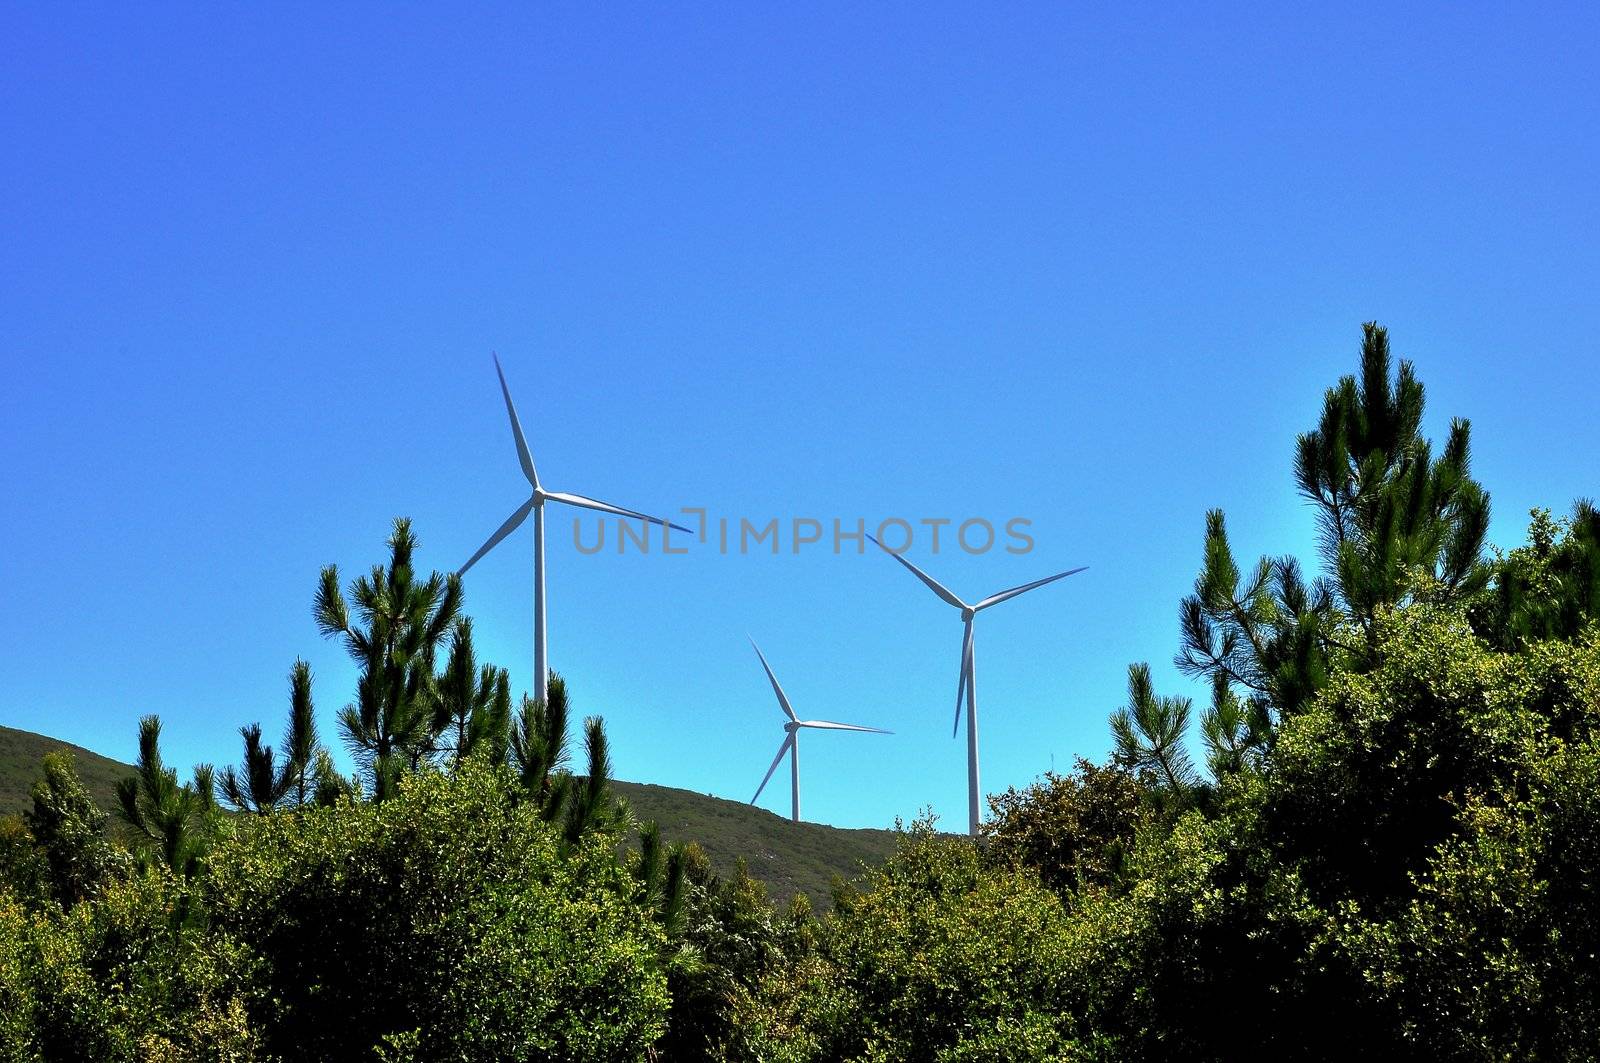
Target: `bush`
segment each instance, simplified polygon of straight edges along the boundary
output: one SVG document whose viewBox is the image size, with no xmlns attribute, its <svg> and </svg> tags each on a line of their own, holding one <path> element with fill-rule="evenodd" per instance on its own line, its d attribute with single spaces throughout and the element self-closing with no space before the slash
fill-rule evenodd
<svg viewBox="0 0 1600 1063">
<path fill-rule="evenodd" d="M 1491 793 L 1471 794 L 1458 801 L 1458 833 L 1435 852 L 1409 903 L 1388 918 L 1350 922 L 1342 944 L 1368 970 L 1374 987 L 1400 1019 L 1400 1034 L 1412 1049 L 1442 1059 L 1593 1059 L 1600 1048 L 1600 896 L 1594 869 L 1600 862 L 1600 745 L 1590 736 L 1576 743 L 1554 742 L 1510 785 Z"/>
<path fill-rule="evenodd" d="M 241 1061 L 260 1058 L 258 1042 L 248 1026 L 244 996 L 249 982 L 250 960 L 225 934 L 207 932 L 192 924 L 185 885 L 164 874 L 155 873 L 109 884 L 98 897 L 70 910 L 26 911 L 13 897 L 0 895 L 0 1058 L 22 1060 L 170 1061 L 211 1060 Z"/>
<path fill-rule="evenodd" d="M 1039 1060 L 1076 1055 L 1071 1004 L 1077 992 L 1072 980 L 1072 931 L 1060 900 L 1028 873 L 984 868 L 970 840 L 937 837 L 926 824 L 917 826 L 885 866 L 866 875 L 863 891 L 844 891 L 822 935 L 820 955 L 783 973 L 747 1015 L 748 1038 L 740 1050 L 752 1057 L 801 1060 Z"/>
<path fill-rule="evenodd" d="M 731 1046 L 741 1041 L 740 1014 L 769 977 L 808 956 L 813 946 L 810 930 L 813 921 L 805 894 L 798 894 L 787 913 L 780 913 L 769 901 L 764 884 L 750 876 L 742 860 L 731 877 L 723 878 L 711 872 L 708 860 L 698 846 L 690 846 L 686 853 L 687 893 L 681 922 L 680 945 L 667 974 L 671 1003 L 667 1032 L 654 1047 L 660 1059 L 679 1061 L 726 1059 Z"/>
<path fill-rule="evenodd" d="M 390 800 L 254 818 L 212 853 L 211 906 L 215 920 L 233 929 L 264 961 L 257 1019 L 273 1052 L 287 1059 L 369 1059 L 381 1044 L 388 1059 L 592 1060 L 638 1058 L 662 1031 L 668 1000 L 657 959 L 662 937 L 646 910 L 634 901 L 635 883 L 613 858 L 610 838 L 595 836 L 563 858 L 558 838 L 502 771 L 467 762 L 454 778 L 430 771 L 405 777 Z"/>
<path fill-rule="evenodd" d="M 21 816 L 11 814 L 0 817 L 0 891 L 9 889 L 16 899 L 38 905 L 50 899 L 50 866 Z"/>
<path fill-rule="evenodd" d="M 1136 832 L 1144 816 L 1139 785 L 1132 773 L 1114 765 L 1102 767 L 1080 757 L 1069 775 L 1048 774 L 1024 790 L 1011 789 L 990 799 L 991 819 L 982 827 L 989 843 L 985 853 L 995 864 L 1032 868 L 1048 886 L 1067 896 L 1080 886 L 1109 886 L 1119 879 Z"/>
</svg>

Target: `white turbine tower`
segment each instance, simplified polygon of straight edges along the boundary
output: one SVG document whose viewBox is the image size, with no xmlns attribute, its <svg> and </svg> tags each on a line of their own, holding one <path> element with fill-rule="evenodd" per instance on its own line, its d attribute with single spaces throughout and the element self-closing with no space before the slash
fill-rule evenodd
<svg viewBox="0 0 1600 1063">
<path fill-rule="evenodd" d="M 869 534 L 869 539 L 892 556 L 923 582 L 942 600 L 960 610 L 964 626 L 962 656 L 959 674 L 953 737 L 960 727 L 963 696 L 966 700 L 967 720 L 969 824 L 969 834 L 977 835 L 981 818 L 981 791 L 979 777 L 979 748 L 975 683 L 974 621 L 978 612 L 1032 590 L 1085 570 L 1087 566 L 1076 568 L 996 593 L 970 606 L 901 555 L 890 550 Z"/>
<path fill-rule="evenodd" d="M 875 728 L 818 720 L 800 720 L 759 648 L 752 638 L 752 643 L 775 693 L 780 707 L 788 719 L 784 726 L 786 735 L 773 761 L 750 803 L 755 804 L 786 753 L 790 756 L 792 784 L 792 821 L 800 822 L 800 779 L 798 761 L 798 732 L 804 728 L 830 729 L 891 735 L 892 732 Z"/>
<path fill-rule="evenodd" d="M 531 512 L 534 519 L 534 695 L 540 702 L 547 701 L 549 672 L 547 638 L 544 533 L 544 503 L 551 501 L 622 517 L 638 519 L 691 534 L 688 529 L 662 519 L 579 495 L 545 490 L 541 485 L 498 359 L 495 354 L 494 362 L 509 418 L 521 468 L 532 490 L 530 498 L 519 507 L 460 569 L 457 575 L 464 575 L 479 559 L 520 526 Z"/>
</svg>

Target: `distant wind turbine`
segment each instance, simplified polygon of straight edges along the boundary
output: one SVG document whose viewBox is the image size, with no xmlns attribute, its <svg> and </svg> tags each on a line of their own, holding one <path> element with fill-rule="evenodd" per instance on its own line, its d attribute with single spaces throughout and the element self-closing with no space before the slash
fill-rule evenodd
<svg viewBox="0 0 1600 1063">
<path fill-rule="evenodd" d="M 460 569 L 457 575 L 464 575 L 475 563 L 512 532 L 518 528 L 531 512 L 534 519 L 534 642 L 535 698 L 542 702 L 548 700 L 548 661 L 544 543 L 544 503 L 551 501 L 622 517 L 638 519 L 691 534 L 688 529 L 662 519 L 579 495 L 545 490 L 541 485 L 497 356 L 493 355 L 494 362 L 509 418 L 521 468 L 532 490 L 531 497 L 519 507 Z"/>
<path fill-rule="evenodd" d="M 800 779 L 798 761 L 798 732 L 804 728 L 830 729 L 891 735 L 892 732 L 880 729 L 828 721 L 814 720 L 803 721 L 798 718 L 766 659 L 752 638 L 752 644 L 771 684 L 781 709 L 788 719 L 784 726 L 786 735 L 773 761 L 750 803 L 755 804 L 786 753 L 790 756 L 792 784 L 792 821 L 800 822 Z"/>
<path fill-rule="evenodd" d="M 975 678 L 974 620 L 978 612 L 1027 592 L 1085 570 L 1086 565 L 996 593 L 970 606 L 901 555 L 890 550 L 869 534 L 868 538 L 902 564 L 945 602 L 961 610 L 964 631 L 953 735 L 959 730 L 963 696 L 966 700 L 967 718 L 969 833 L 976 836 L 981 822 L 977 710 Z"/>
</svg>

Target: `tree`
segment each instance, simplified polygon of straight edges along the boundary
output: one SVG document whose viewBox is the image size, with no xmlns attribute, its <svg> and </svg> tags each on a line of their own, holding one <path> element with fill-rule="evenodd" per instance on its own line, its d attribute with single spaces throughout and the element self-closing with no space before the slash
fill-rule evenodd
<svg viewBox="0 0 1600 1063">
<path fill-rule="evenodd" d="M 452 751 L 457 761 L 479 752 L 494 763 L 503 763 L 506 756 L 510 725 L 509 675 L 505 670 L 486 663 L 480 667 L 476 662 L 471 618 L 460 617 L 453 627 L 447 664 L 438 681 L 438 698 L 433 730 L 441 734 L 453 731 Z"/>
<path fill-rule="evenodd" d="M 138 759 L 135 776 L 121 780 L 116 789 L 121 817 L 133 828 L 142 842 L 141 863 L 156 862 L 183 878 L 195 875 L 216 828 L 213 772 L 209 764 L 196 766 L 191 784 L 178 784 L 176 770 L 165 766 L 159 748 L 161 724 L 157 715 L 147 715 L 140 720 Z"/>
<path fill-rule="evenodd" d="M 1201 734 L 1206 753 L 1206 766 L 1212 777 L 1217 780 L 1258 766 L 1270 723 L 1261 713 L 1239 699 L 1225 675 L 1213 675 L 1212 703 L 1201 719 Z"/>
<path fill-rule="evenodd" d="M 671 850 L 681 856 L 683 898 L 678 914 L 663 925 L 668 934 L 666 971 L 671 1002 L 667 1031 L 653 1047 L 658 1059 L 679 1061 L 773 1058 L 760 1050 L 745 1052 L 741 1013 L 757 1007 L 764 982 L 788 966 L 805 962 L 813 955 L 815 922 L 802 892 L 786 914 L 773 908 L 762 883 L 751 876 L 742 857 L 727 878 L 715 874 L 703 849 L 690 842 Z"/>
<path fill-rule="evenodd" d="M 618 826 L 625 818 L 624 810 L 611 791 L 611 764 L 609 756 L 609 743 L 601 716 L 591 716 L 584 719 L 584 738 L 586 773 L 566 786 L 565 810 L 562 816 L 564 837 L 569 845 L 576 845 L 586 834 Z"/>
<path fill-rule="evenodd" d="M 1465 594 L 1482 587 L 1488 577 L 1480 562 L 1489 518 L 1489 496 L 1470 475 L 1470 422 L 1454 418 L 1444 450 L 1436 459 L 1420 432 L 1425 392 L 1410 363 L 1403 360 L 1391 385 L 1388 332 L 1371 321 L 1364 325 L 1360 380 L 1348 376 L 1326 394 L 1320 426 L 1297 440 L 1295 475 L 1301 494 L 1317 506 L 1323 557 L 1330 567 L 1341 608 L 1370 639 L 1378 609 L 1404 602 L 1418 587 L 1418 572 L 1453 592 Z"/>
<path fill-rule="evenodd" d="M 285 803 L 303 805 L 315 787 L 311 774 L 318 745 L 311 692 L 312 678 L 309 664 L 298 659 L 291 671 L 291 711 L 284 742 L 285 755 L 280 762 L 272 746 L 261 745 L 261 726 L 257 723 L 240 728 L 244 743 L 244 762 L 237 768 L 228 765 L 217 776 L 217 795 L 237 810 L 266 814 Z"/>
<path fill-rule="evenodd" d="M 0 816 L 0 898 L 8 893 L 14 898 L 29 905 L 37 905 L 52 897 L 51 871 L 44 855 L 22 816 L 14 813 Z"/>
<path fill-rule="evenodd" d="M 340 588 L 337 566 L 323 568 L 315 603 L 316 620 L 325 637 L 340 637 L 360 669 L 356 701 L 340 711 L 340 726 L 344 739 L 368 779 L 374 800 L 387 798 L 403 770 L 414 770 L 434 753 L 439 696 L 434 671 L 438 647 L 459 616 L 463 597 L 459 577 L 435 572 L 419 582 L 412 566 L 417 542 L 408 519 L 396 519 L 389 541 L 389 566 L 378 566 L 349 584 L 356 620 Z"/>
<path fill-rule="evenodd" d="M 1295 558 L 1263 558 L 1245 575 L 1234 559 L 1222 510 L 1207 513 L 1203 565 L 1193 591 L 1179 606 L 1182 646 L 1175 660 L 1180 670 L 1213 683 L 1213 706 L 1201 723 L 1213 740 L 1211 753 L 1223 769 L 1247 763 L 1251 751 L 1270 741 L 1275 718 L 1302 710 L 1327 683 L 1329 672 L 1344 657 L 1353 668 L 1370 664 L 1379 613 L 1425 593 L 1436 601 L 1465 601 L 1485 587 L 1490 571 L 1481 561 L 1489 513 L 1488 495 L 1470 475 L 1470 423 L 1454 419 L 1445 447 L 1437 456 L 1419 431 L 1424 410 L 1424 388 L 1407 360 L 1393 372 L 1387 331 L 1370 321 L 1364 325 L 1359 374 L 1344 377 L 1325 393 L 1319 425 L 1296 440 L 1294 471 L 1299 493 L 1316 508 L 1323 576 L 1307 582 Z"/>
<path fill-rule="evenodd" d="M 548 683 L 548 702 L 540 702 L 525 695 L 510 737 L 509 764 L 519 779 L 524 793 L 539 809 L 546 822 L 560 822 L 567 844 L 576 844 L 585 834 L 617 827 L 626 817 L 621 801 L 612 795 L 609 745 L 602 719 L 595 715 L 584 720 L 585 775 L 572 775 L 568 745 L 569 694 L 564 680 L 552 670 Z"/>
<path fill-rule="evenodd" d="M 1131 771 L 1153 775 L 1157 785 L 1173 798 L 1180 799 L 1197 784 L 1198 778 L 1183 742 L 1193 704 L 1188 697 L 1156 696 L 1148 663 L 1138 663 L 1129 667 L 1128 704 L 1115 711 L 1109 720 L 1116 747 L 1115 760 Z"/>
<path fill-rule="evenodd" d="M 1574 638 L 1600 615 L 1600 512 L 1591 501 L 1584 499 L 1575 503 L 1570 518 L 1555 521 L 1547 509 L 1533 509 L 1528 544 L 1512 551 L 1493 566 L 1492 589 L 1472 610 L 1473 627 L 1502 650 L 1522 648 L 1542 640 Z"/>
<path fill-rule="evenodd" d="M 344 801 L 359 800 L 363 794 L 359 775 L 347 777 L 339 773 L 329 752 L 324 748 L 317 749 L 311 773 L 312 799 L 319 807 L 332 807 Z"/>
<path fill-rule="evenodd" d="M 68 907 L 90 896 L 120 871 L 124 860 L 104 835 L 108 816 L 97 807 L 75 772 L 71 753 L 65 750 L 56 750 L 43 757 L 43 777 L 32 787 L 32 809 L 24 815 L 27 826 L 45 861 L 49 891 L 57 902 Z"/>
<path fill-rule="evenodd" d="M 563 678 L 552 670 L 547 683 L 548 699 L 542 702 L 524 695 L 509 742 L 510 764 L 520 779 L 523 789 L 543 808 L 559 808 L 564 793 L 558 794 L 569 780 L 566 768 L 570 759 L 567 743 L 569 705 L 567 691 Z"/>
<path fill-rule="evenodd" d="M 676 945 L 681 937 L 688 887 L 687 870 L 689 859 L 687 843 L 668 845 L 663 841 L 658 824 L 652 820 L 641 827 L 638 833 L 639 851 L 634 866 L 634 873 L 642 888 L 645 903 L 657 912 L 669 944 Z"/>
</svg>

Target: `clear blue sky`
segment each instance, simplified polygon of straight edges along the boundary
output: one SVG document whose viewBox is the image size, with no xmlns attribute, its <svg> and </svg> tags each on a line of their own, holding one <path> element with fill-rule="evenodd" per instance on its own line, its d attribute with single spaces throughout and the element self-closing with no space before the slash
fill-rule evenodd
<svg viewBox="0 0 1600 1063">
<path fill-rule="evenodd" d="M 1077 754 L 1102 756 L 1130 661 L 1151 660 L 1162 689 L 1199 694 L 1172 669 L 1178 600 L 1196 575 L 1204 510 L 1225 507 L 1241 554 L 1309 552 L 1312 528 L 1288 476 L 1292 438 L 1313 424 L 1323 388 L 1354 366 L 1361 320 L 1379 318 L 1427 383 L 1433 435 L 1455 414 L 1474 420 L 1476 471 L 1494 496 L 1493 540 L 1520 542 L 1527 509 L 1595 493 L 1600 24 L 1590 5 L 1548 5 L 1536 18 L 1500 5 L 1193 8 L 1119 5 L 624 8 L 228 6 L 214 12 L 11 3 L 0 14 L 0 555 L 4 592 L 0 720 L 131 759 L 137 715 L 161 713 L 174 763 L 236 759 L 240 723 L 280 730 L 294 657 L 312 661 L 325 734 L 352 691 L 352 667 L 310 620 L 317 569 L 377 563 L 391 517 L 415 519 L 424 567 L 456 568 L 525 496 L 488 357 L 500 351 L 547 484 L 658 512 L 696 505 L 729 517 L 1032 519 L 1031 556 L 910 553 L 960 594 L 976 596 L 1080 563 L 1091 571 L 984 615 L 977 642 L 986 790 L 1022 783 Z M 550 533 L 551 647 L 582 712 L 607 717 L 619 775 L 748 800 L 781 737 L 780 718 L 744 635 L 757 637 L 803 713 L 894 728 L 896 736 L 806 735 L 806 818 L 880 827 L 929 805 L 953 828 L 964 821 L 964 743 L 950 739 L 960 620 L 884 556 L 579 555 L 559 513 Z M 525 689 L 530 675 L 530 539 L 521 532 L 467 577 L 481 649 Z M 787 810 L 782 777 L 762 803 Z"/>
</svg>

